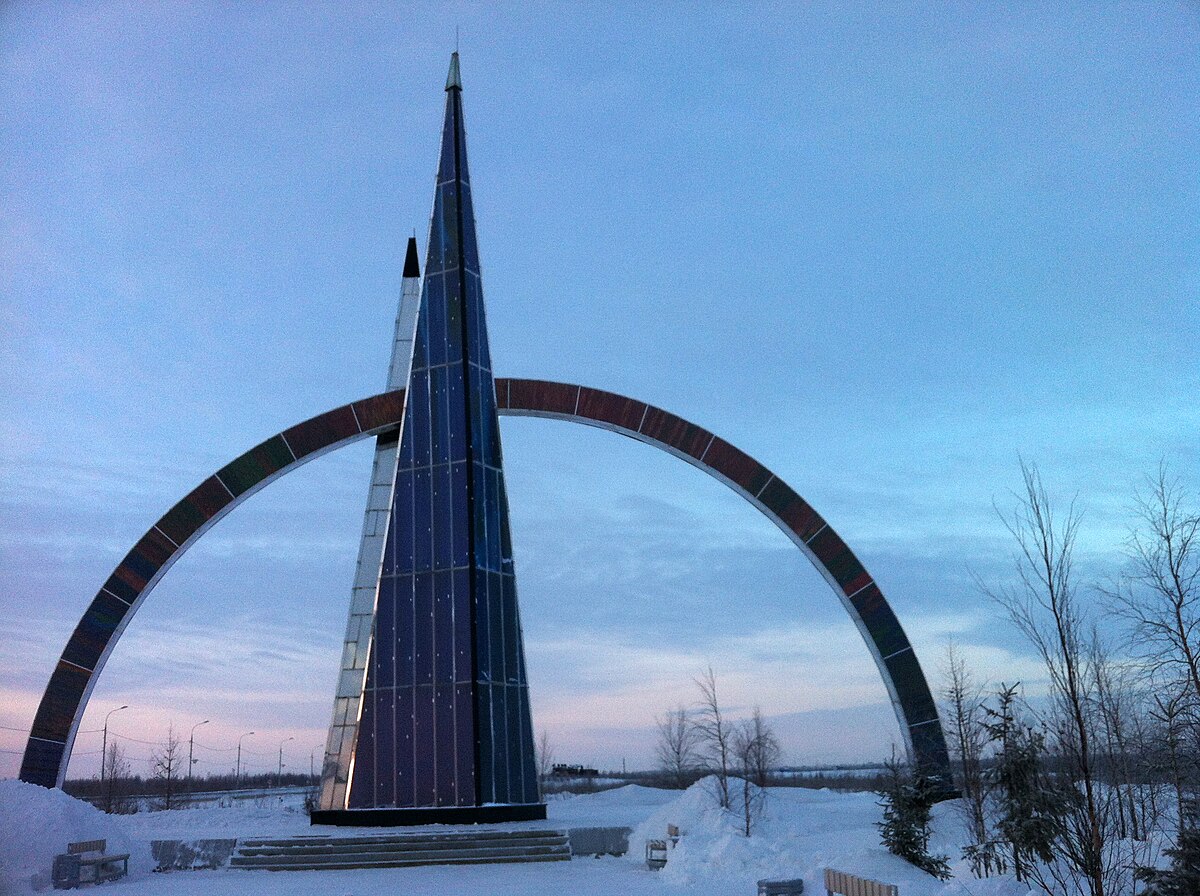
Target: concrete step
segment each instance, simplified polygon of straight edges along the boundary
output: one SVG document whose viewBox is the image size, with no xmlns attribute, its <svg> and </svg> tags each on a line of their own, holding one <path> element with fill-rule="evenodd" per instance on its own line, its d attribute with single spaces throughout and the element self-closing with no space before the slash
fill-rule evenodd
<svg viewBox="0 0 1200 896">
<path fill-rule="evenodd" d="M 230 860 L 230 867 L 248 870 L 302 870 L 392 867 L 438 864 L 471 864 L 557 861 L 570 860 L 571 854 L 568 837 L 563 831 L 513 831 L 492 830 L 484 831 L 349 837 L 316 836 L 281 839 L 250 839 L 239 842 L 237 852 Z"/>
<path fill-rule="evenodd" d="M 411 834 L 377 835 L 354 837 L 306 836 L 283 839 L 270 839 L 256 838 L 239 840 L 239 847 L 246 849 L 302 849 L 327 847 L 344 848 L 348 846 L 362 846 L 370 848 L 378 846 L 436 846 L 467 842 L 489 843 L 502 841 L 527 842 L 542 840 L 566 841 L 567 835 L 561 831 L 544 830 L 536 831 L 516 831 L 491 830 L 478 832 L 445 832 L 426 834 Z"/>
<path fill-rule="evenodd" d="M 340 851 L 304 852 L 278 852 L 249 854 L 241 853 L 231 858 L 231 865 L 242 867 L 259 864 L 331 861 L 380 861 L 394 859 L 431 860 L 436 858 L 517 857 L 524 855 L 552 855 L 570 852 L 565 844 L 546 844 L 542 845 L 520 845 L 501 847 L 476 847 L 464 846 L 452 849 L 420 850 L 411 849 L 359 851 L 352 849 Z"/>
<path fill-rule="evenodd" d="M 231 865 L 231 868 L 239 868 L 243 870 L 270 871 L 308 871 L 414 867 L 432 865 L 472 865 L 567 861 L 571 858 L 569 854 L 546 856 L 471 858 L 451 859 L 440 859 L 436 861 L 404 860 L 399 859 L 367 862 L 362 861 L 350 862 L 325 861 L 305 864 L 268 864 L 248 866 Z"/>
</svg>

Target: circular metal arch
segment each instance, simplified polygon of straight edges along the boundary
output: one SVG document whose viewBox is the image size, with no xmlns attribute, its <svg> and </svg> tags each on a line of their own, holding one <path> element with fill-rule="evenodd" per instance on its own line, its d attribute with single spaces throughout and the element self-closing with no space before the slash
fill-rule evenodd
<svg viewBox="0 0 1200 896">
<path fill-rule="evenodd" d="M 808 558 L 827 581 L 862 634 L 890 696 L 912 762 L 949 788 L 951 779 L 948 754 L 935 703 L 911 644 L 878 586 L 836 532 L 798 494 L 759 462 L 710 432 L 654 406 L 618 394 L 571 384 L 536 380 L 496 378 L 498 413 L 515 416 L 535 416 L 588 424 L 629 436 L 675 455 L 722 481 L 770 518 Z M 397 389 L 340 407 L 292 427 L 254 447 L 205 480 L 164 515 L 132 548 L 96 595 L 73 632 L 53 672 L 34 719 L 23 758 L 19 779 L 47 787 L 62 786 L 73 744 L 91 691 L 106 661 L 132 616 L 173 563 L 206 531 L 249 496 L 298 466 L 352 442 L 397 429 L 402 419 L 405 391 Z"/>
</svg>

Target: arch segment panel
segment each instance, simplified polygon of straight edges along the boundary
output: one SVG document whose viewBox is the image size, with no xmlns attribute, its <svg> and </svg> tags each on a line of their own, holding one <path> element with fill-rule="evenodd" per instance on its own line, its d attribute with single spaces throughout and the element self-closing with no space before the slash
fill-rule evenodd
<svg viewBox="0 0 1200 896">
<path fill-rule="evenodd" d="M 807 502 L 762 464 L 709 431 L 657 407 L 618 394 L 572 384 L 538 380 L 496 378 L 498 411 L 505 415 L 542 417 L 592 425 L 651 444 L 692 464 L 726 484 L 772 520 L 808 558 L 833 589 L 861 633 L 889 693 L 912 762 L 950 787 L 950 764 L 936 706 L 913 648 L 877 584 L 843 540 Z M 373 396 L 314 417 L 262 442 L 209 477 L 173 507 L 137 543 L 104 584 L 81 619 L 54 670 L 35 717 L 20 772 L 21 780 L 49 787 L 62 785 L 75 736 L 89 697 L 104 664 L 132 616 L 172 564 L 208 529 L 253 493 L 306 462 L 357 440 L 396 431 L 402 421 L 405 393 L 401 389 Z"/>
</svg>

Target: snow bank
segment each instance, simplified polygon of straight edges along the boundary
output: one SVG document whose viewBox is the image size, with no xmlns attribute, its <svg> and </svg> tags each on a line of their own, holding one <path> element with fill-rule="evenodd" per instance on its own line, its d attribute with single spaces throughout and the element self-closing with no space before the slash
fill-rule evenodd
<svg viewBox="0 0 1200 896">
<path fill-rule="evenodd" d="M 16 780 L 4 780 L 0 785 L 0 892 L 9 894 L 49 888 L 54 855 L 66 852 L 67 842 L 106 839 L 109 853 L 133 853 L 118 821 L 83 801 L 74 798 L 57 789 L 49 789 Z M 139 856 L 131 855 L 130 865 L 131 874 L 138 863 Z"/>
<path fill-rule="evenodd" d="M 965 879 L 970 893 L 995 895 L 1027 891 L 1008 877 L 981 881 L 971 878 L 965 867 L 954 865 L 959 881 L 941 882 L 887 852 L 881 845 L 875 823 L 881 815 L 874 793 L 845 793 L 797 788 L 769 788 L 762 812 L 754 822 L 750 838 L 745 837 L 741 813 L 717 808 L 715 796 L 715 778 L 698 782 L 674 800 L 653 812 L 632 833 L 627 861 L 644 864 L 646 840 L 666 838 L 668 824 L 677 826 L 682 833 L 677 847 L 669 850 L 667 866 L 658 874 L 671 889 L 709 888 L 713 892 L 739 892 L 755 880 L 804 878 L 806 892 L 823 893 L 823 868 L 832 867 L 852 874 L 899 885 L 904 896 L 933 896 L 962 892 Z M 957 858 L 956 831 L 948 831 L 933 844 Z M 934 820 L 952 828 L 956 824 L 951 813 L 943 809 Z M 737 791 L 730 796 L 741 797 L 741 781 L 734 782 Z"/>
</svg>

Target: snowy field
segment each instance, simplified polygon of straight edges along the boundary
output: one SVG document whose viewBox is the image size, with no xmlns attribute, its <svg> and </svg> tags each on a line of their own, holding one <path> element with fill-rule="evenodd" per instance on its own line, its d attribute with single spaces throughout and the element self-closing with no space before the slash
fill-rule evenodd
<svg viewBox="0 0 1200 896">
<path fill-rule="evenodd" d="M 878 844 L 876 796 L 794 788 L 771 788 L 763 819 L 750 839 L 741 835 L 739 817 L 712 808 L 706 781 L 682 793 L 630 785 L 601 793 L 553 798 L 549 803 L 549 820 L 534 827 L 628 826 L 634 828 L 629 856 L 579 859 L 560 863 L 312 872 L 212 871 L 153 873 L 149 842 L 154 839 L 233 838 L 314 834 L 296 796 L 264 798 L 252 804 L 109 816 L 65 794 L 14 781 L 0 782 L 0 894 L 8 896 L 48 889 L 52 857 L 70 841 L 107 838 L 110 852 L 130 852 L 130 877 L 103 887 L 133 896 L 253 894 L 363 896 L 370 894 L 573 894 L 577 896 L 618 896 L 624 894 L 698 894 L 754 896 L 758 878 L 805 878 L 806 893 L 823 895 L 822 869 L 827 866 L 898 885 L 902 896 L 949 894 L 1008 896 L 1028 892 L 1009 877 L 976 881 L 962 863 L 954 863 L 956 878 L 943 884 L 889 854 Z M 648 871 L 644 863 L 644 840 L 664 837 L 668 823 L 679 826 L 683 834 L 662 872 Z M 936 812 L 934 849 L 958 858 L 959 826 L 951 804 L 942 804 Z M 336 832 L 349 836 L 357 830 L 345 828 Z"/>
</svg>

